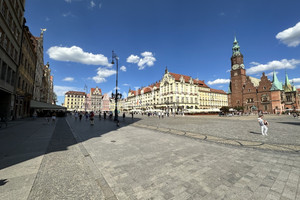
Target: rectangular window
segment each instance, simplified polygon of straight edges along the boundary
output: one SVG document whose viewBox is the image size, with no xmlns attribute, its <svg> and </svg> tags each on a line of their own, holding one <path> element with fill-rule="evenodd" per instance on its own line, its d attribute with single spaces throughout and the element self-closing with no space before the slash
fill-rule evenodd
<svg viewBox="0 0 300 200">
<path fill-rule="evenodd" d="M 4 80 L 5 80 L 7 68 L 7 65 L 4 61 L 2 64 L 1 75 L 1 79 Z"/>
<path fill-rule="evenodd" d="M 9 83 L 11 82 L 11 71 L 12 71 L 10 67 L 8 67 L 6 79 L 6 82 Z"/>
<path fill-rule="evenodd" d="M 15 81 L 16 72 L 14 71 L 12 71 L 11 85 L 13 85 L 14 87 Z"/>
</svg>

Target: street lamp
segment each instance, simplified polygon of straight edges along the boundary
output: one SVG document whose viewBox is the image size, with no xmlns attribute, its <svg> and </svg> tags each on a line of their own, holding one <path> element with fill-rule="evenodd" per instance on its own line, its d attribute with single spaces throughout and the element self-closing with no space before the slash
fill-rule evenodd
<svg viewBox="0 0 300 200">
<path fill-rule="evenodd" d="M 118 121 L 118 115 L 117 102 L 119 97 L 119 99 L 123 96 L 119 93 L 118 92 L 118 59 L 119 59 L 115 53 L 114 52 L 113 50 L 112 53 L 112 60 L 111 64 L 114 64 L 114 59 L 116 62 L 116 91 L 114 95 L 112 92 L 112 98 L 116 99 L 115 100 L 115 112 L 114 121 Z"/>
</svg>

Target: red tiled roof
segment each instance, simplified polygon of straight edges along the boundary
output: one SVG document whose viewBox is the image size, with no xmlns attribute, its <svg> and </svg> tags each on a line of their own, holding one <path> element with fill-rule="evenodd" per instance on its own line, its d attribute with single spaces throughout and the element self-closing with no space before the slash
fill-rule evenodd
<svg viewBox="0 0 300 200">
<path fill-rule="evenodd" d="M 174 73 L 170 72 L 168 73 L 173 76 L 175 79 L 175 81 L 179 81 L 181 76 L 182 76 L 184 80 L 186 83 L 190 81 L 191 77 L 192 76 L 188 76 Z M 194 83 L 202 87 L 205 87 L 209 88 L 204 82 L 204 81 L 193 79 L 192 79 Z"/>
<path fill-rule="evenodd" d="M 297 91 L 300 92 L 300 88 L 298 88 Z"/>
<path fill-rule="evenodd" d="M 224 91 L 222 90 L 212 89 L 211 87 L 210 91 L 215 93 L 226 94 L 228 94 Z"/>
<path fill-rule="evenodd" d="M 78 95 L 86 95 L 86 93 L 85 92 L 73 91 L 69 91 L 64 94 Z"/>
<path fill-rule="evenodd" d="M 189 81 L 191 77 L 189 76 L 178 74 L 174 74 L 176 73 L 169 72 L 169 74 L 173 76 L 175 79 L 175 81 L 179 81 L 181 76 L 183 76 L 183 79 L 186 81 L 184 82 L 189 82 Z"/>
<path fill-rule="evenodd" d="M 94 92 L 96 88 L 91 88 L 91 93 L 93 93 Z M 98 89 L 100 93 L 101 95 L 102 93 L 102 92 L 100 88 L 98 88 Z"/>
</svg>

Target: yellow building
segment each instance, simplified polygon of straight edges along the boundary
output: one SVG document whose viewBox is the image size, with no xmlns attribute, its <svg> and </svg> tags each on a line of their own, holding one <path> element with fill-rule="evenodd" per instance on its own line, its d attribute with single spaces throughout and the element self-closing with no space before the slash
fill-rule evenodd
<svg viewBox="0 0 300 200">
<path fill-rule="evenodd" d="M 202 81 L 185 75 L 177 74 L 170 72 L 166 69 L 163 77 L 160 81 L 155 83 L 151 85 L 135 91 L 129 90 L 127 101 L 124 106 L 130 110 L 156 110 L 154 109 L 164 110 L 168 112 L 179 112 L 186 111 L 184 112 L 216 111 L 223 106 L 228 106 L 227 94 L 222 90 L 218 90 L 210 88 Z"/>
<path fill-rule="evenodd" d="M 64 106 L 68 108 L 66 109 L 69 111 L 86 111 L 87 107 L 86 98 L 86 94 L 85 92 L 73 91 L 69 91 L 65 93 Z"/>
</svg>

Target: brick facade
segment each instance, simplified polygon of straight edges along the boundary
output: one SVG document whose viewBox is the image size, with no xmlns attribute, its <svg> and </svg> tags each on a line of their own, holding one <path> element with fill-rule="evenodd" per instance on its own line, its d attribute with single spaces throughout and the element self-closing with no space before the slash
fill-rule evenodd
<svg viewBox="0 0 300 200">
<path fill-rule="evenodd" d="M 260 79 L 254 78 L 246 75 L 246 70 L 244 69 L 243 56 L 240 52 L 238 43 L 235 38 L 233 49 L 233 54 L 231 58 L 231 79 L 229 87 L 228 98 L 228 102 L 230 107 L 242 107 L 244 112 L 256 112 L 258 111 L 270 113 L 275 113 L 282 112 L 288 110 L 295 110 L 299 109 L 299 96 L 300 98 L 299 90 L 296 90 L 289 82 L 287 75 L 286 76 L 286 81 L 285 86 L 278 82 L 276 83 L 281 87 L 277 88 L 276 87 L 272 88 L 272 85 L 275 79 L 278 81 L 276 75 L 277 74 L 273 75 L 273 81 L 271 82 L 263 72 Z"/>
</svg>

